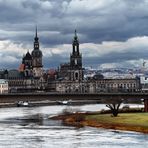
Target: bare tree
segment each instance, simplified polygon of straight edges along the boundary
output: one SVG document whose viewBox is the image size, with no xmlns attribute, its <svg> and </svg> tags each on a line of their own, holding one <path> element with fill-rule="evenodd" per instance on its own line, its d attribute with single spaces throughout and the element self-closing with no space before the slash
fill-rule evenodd
<svg viewBox="0 0 148 148">
<path fill-rule="evenodd" d="M 117 98 L 119 99 L 113 99 L 111 98 L 110 100 L 106 100 L 105 103 L 107 104 L 106 107 L 108 107 L 111 111 L 114 117 L 118 117 L 117 116 L 119 112 L 119 108 L 121 104 L 123 101 L 124 100 Z"/>
</svg>

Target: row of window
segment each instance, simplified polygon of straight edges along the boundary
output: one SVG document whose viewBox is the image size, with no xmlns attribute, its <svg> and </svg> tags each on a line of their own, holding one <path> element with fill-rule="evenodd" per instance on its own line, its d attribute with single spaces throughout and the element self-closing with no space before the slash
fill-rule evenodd
<svg viewBox="0 0 148 148">
<path fill-rule="evenodd" d="M 1 86 L 0 84 L 0 88 L 8 88 L 8 84 L 2 84 Z"/>
<path fill-rule="evenodd" d="M 134 83 L 130 83 L 126 84 L 98 84 L 97 87 L 104 88 L 109 88 L 107 87 L 112 88 L 136 88 L 136 84 Z"/>
<path fill-rule="evenodd" d="M 8 93 L 8 90 L 1 90 L 0 92 L 1 94 L 4 93 Z"/>
</svg>

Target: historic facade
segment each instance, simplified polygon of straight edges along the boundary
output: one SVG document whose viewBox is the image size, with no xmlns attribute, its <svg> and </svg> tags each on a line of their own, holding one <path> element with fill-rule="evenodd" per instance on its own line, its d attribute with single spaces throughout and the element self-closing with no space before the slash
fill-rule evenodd
<svg viewBox="0 0 148 148">
<path fill-rule="evenodd" d="M 46 85 L 45 82 L 46 84 L 44 77 L 43 71 L 42 56 L 42 52 L 39 47 L 39 40 L 37 32 L 37 27 L 36 29 L 34 41 L 34 47 L 32 52 L 30 53 L 29 51 L 23 56 L 21 66 L 20 64 L 19 71 L 9 71 L 8 77 L 10 89 L 9 88 L 10 92 L 30 92 L 38 90 L 44 89 Z"/>
<path fill-rule="evenodd" d="M 84 76 L 83 75 L 82 60 L 82 55 L 79 50 L 79 42 L 78 37 L 75 29 L 75 35 L 73 40 L 72 47 L 73 48 L 72 52 L 70 56 L 70 70 L 69 68 L 70 72 L 70 79 L 71 81 L 75 81 L 79 82 L 82 81 Z"/>
<path fill-rule="evenodd" d="M 39 78 L 43 76 L 43 71 L 42 56 L 42 52 L 39 48 L 39 39 L 37 33 L 37 29 L 36 27 L 36 32 L 34 40 L 34 48 L 31 54 L 30 55 L 29 51 L 27 52 L 25 56 L 23 56 L 22 63 L 20 66 L 19 71 L 24 74 L 22 75 L 25 77 L 32 77 Z"/>
<path fill-rule="evenodd" d="M 33 76 L 33 72 L 32 61 L 32 57 L 30 53 L 29 54 L 29 50 L 24 57 L 23 56 L 21 67 L 20 66 L 21 70 L 20 68 L 21 72 L 23 72 L 24 77 L 32 77 Z"/>
<path fill-rule="evenodd" d="M 83 70 L 84 70 L 82 66 L 82 54 L 80 53 L 79 46 L 79 41 L 76 30 L 75 31 L 75 32 L 72 44 L 72 53 L 70 55 L 70 61 L 69 63 L 61 64 L 58 74 L 58 79 L 56 81 L 56 91 L 59 92 L 67 93 L 76 92 L 82 92 L 82 86 L 84 78 Z"/>
<path fill-rule="evenodd" d="M 43 71 L 42 56 L 42 51 L 40 50 L 38 33 L 36 27 L 36 30 L 34 40 L 34 46 L 32 52 L 27 51 L 27 53 L 23 56 L 21 66 L 20 64 L 19 70 L 8 70 L 0 71 L 0 78 L 8 80 L 9 88 L 9 92 L 36 92 L 41 91 L 45 92 L 68 93 L 98 93 L 121 92 L 133 92 L 138 91 L 141 89 L 140 80 L 139 78 L 119 79 L 110 79 L 104 78 L 104 76 L 100 74 L 93 75 L 95 76 L 93 77 L 88 79 L 84 78 L 84 70 L 82 62 L 82 55 L 80 51 L 79 43 L 79 39 L 76 30 L 75 31 L 72 43 L 72 51 L 70 55 L 70 58 L 68 63 L 62 64 L 60 66 L 57 70 L 53 70 L 53 69 L 47 71 Z M 145 81 L 143 83 L 145 84 L 146 79 L 142 79 Z"/>
<path fill-rule="evenodd" d="M 79 50 L 79 42 L 76 30 L 75 32 L 74 39 L 73 38 L 72 47 L 72 52 L 70 56 L 70 62 L 65 64 L 62 64 L 59 71 L 59 79 L 55 81 L 56 85 L 56 91 L 62 93 L 97 93 L 108 92 L 106 93 L 113 92 L 132 92 L 139 91 L 140 85 L 139 79 L 138 78 L 122 79 L 104 79 L 104 77 L 102 75 L 96 76 L 92 79 L 84 79 L 84 70 L 82 66 L 82 55 Z"/>
<path fill-rule="evenodd" d="M 8 81 L 4 79 L 0 79 L 0 94 L 8 93 L 9 88 L 8 83 Z"/>
<path fill-rule="evenodd" d="M 82 55 L 79 50 L 79 42 L 76 30 L 75 29 L 75 33 L 74 38 L 72 44 L 72 53 L 70 55 L 70 62 L 68 63 L 62 64 L 60 65 L 59 74 L 59 78 L 61 78 L 63 80 L 70 81 L 74 81 L 79 82 L 83 81 L 84 76 L 83 72 L 82 63 Z"/>
<path fill-rule="evenodd" d="M 39 39 L 37 35 L 37 27 L 36 30 L 36 34 L 34 40 L 34 51 L 33 49 L 31 56 L 32 54 L 32 61 L 33 75 L 34 77 L 38 77 L 38 78 L 42 77 L 43 73 L 42 57 L 42 53 L 40 49 L 39 48 Z"/>
</svg>

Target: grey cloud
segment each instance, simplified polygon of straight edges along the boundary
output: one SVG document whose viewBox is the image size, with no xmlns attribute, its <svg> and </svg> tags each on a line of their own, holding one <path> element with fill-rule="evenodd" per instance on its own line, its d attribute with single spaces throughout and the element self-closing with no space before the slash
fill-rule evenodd
<svg viewBox="0 0 148 148">
<path fill-rule="evenodd" d="M 96 67 L 96 66 L 106 63 L 122 63 L 123 66 L 123 63 L 125 67 L 125 65 L 127 66 L 129 66 L 125 64 L 127 64 L 127 61 L 133 60 L 137 60 L 141 59 L 145 60 L 148 59 L 148 58 L 147 54 L 144 54 L 148 51 L 146 49 L 142 49 L 141 51 L 141 49 L 136 51 L 133 51 L 133 49 L 129 49 L 129 51 L 124 53 L 113 52 L 100 57 L 94 56 L 96 57 L 84 57 L 83 60 L 83 64 L 86 66 L 92 66 Z"/>
<path fill-rule="evenodd" d="M 41 7 L 41 3 L 48 1 L 44 0 L 38 1 L 40 0 L 32 1 L 28 0 L 24 0 L 19 2 L 19 6 L 18 7 L 14 5 L 9 5 L 6 3 L 7 1 L 0 4 L 1 15 L 0 20 L 1 20 L 0 27 L 6 30 L 13 30 L 17 32 L 24 29 L 31 32 L 34 30 L 35 24 L 39 24 L 40 30 L 49 31 L 58 31 L 65 34 L 71 34 L 76 27 L 79 32 L 85 36 L 85 41 L 81 40 L 83 42 L 101 42 L 105 40 L 126 40 L 131 37 L 137 36 L 148 35 L 148 28 L 145 24 L 148 22 L 147 15 L 147 6 L 145 1 L 140 1 L 133 2 L 125 0 L 123 1 L 117 1 L 119 0 L 114 1 L 110 7 L 108 6 L 101 9 L 84 11 L 85 10 L 80 10 L 71 14 L 68 13 L 68 10 L 64 10 L 64 6 L 62 4 L 67 1 L 67 9 L 72 0 L 63 1 L 59 0 L 55 1 L 51 0 L 48 0 L 52 6 L 49 10 L 45 10 Z M 49 47 L 51 43 L 52 44 L 58 44 L 56 40 L 51 42 L 53 43 L 49 42 Z M 26 41 L 23 37 L 19 36 L 21 42 Z M 143 6 L 140 10 L 137 5 L 141 4 Z M 9 33 L 7 37 L 9 38 Z M 61 43 L 59 39 L 59 44 Z M 132 7 L 132 10 L 129 9 Z M 18 1 L 15 2 L 18 3 Z"/>
<path fill-rule="evenodd" d="M 104 41 L 125 41 L 132 37 L 148 35 L 148 2 L 145 0 L 114 0 L 110 1 L 106 0 L 101 0 L 104 6 L 93 8 L 93 4 L 91 9 L 87 8 L 81 9 L 78 4 L 75 9 L 73 8 L 76 1 L 72 0 L 36 0 L 32 1 L 28 0 L 6 0 L 4 1 L 0 0 L 0 30 L 6 31 L 0 35 L 0 40 L 12 40 L 10 41 L 20 44 L 21 42 L 24 46 L 24 48 L 33 48 L 33 42 L 34 34 L 36 23 L 38 26 L 39 34 L 41 45 L 43 48 L 47 47 L 51 48 L 61 44 L 71 44 L 75 27 L 78 31 L 80 43 L 100 43 Z M 117 52 L 107 55 L 100 57 L 102 58 L 95 57 L 90 59 L 87 55 L 84 58 L 84 64 L 86 65 L 95 63 L 112 62 L 118 62 L 118 58 L 122 61 L 130 59 L 137 59 L 137 55 L 142 58 L 146 58 L 146 54 L 143 52 L 138 52 L 138 49 L 136 49 L 135 54 L 129 49 L 127 53 L 117 53 Z M 50 59 L 45 58 L 45 66 L 56 65 L 65 60 L 59 55 L 53 55 Z M 55 57 L 60 61 L 55 63 Z M 86 2 L 86 6 L 88 2 L 84 0 L 83 2 Z M 59 33 L 50 33 L 55 31 Z M 47 6 L 47 2 L 49 2 Z"/>
</svg>

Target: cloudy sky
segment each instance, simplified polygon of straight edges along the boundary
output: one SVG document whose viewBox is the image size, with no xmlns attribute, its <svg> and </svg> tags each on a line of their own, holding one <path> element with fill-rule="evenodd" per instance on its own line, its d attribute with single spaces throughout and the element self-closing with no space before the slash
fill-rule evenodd
<svg viewBox="0 0 148 148">
<path fill-rule="evenodd" d="M 35 32 L 35 26 L 38 25 L 38 32 L 40 40 L 40 48 L 43 53 L 43 62 L 45 68 L 51 68 L 59 66 L 62 63 L 69 62 L 69 55 L 72 50 L 72 46 L 71 45 L 74 34 L 74 30 L 77 29 L 80 45 L 80 50 L 83 56 L 83 65 L 98 68 L 128 67 L 133 68 L 142 66 L 143 61 L 147 61 L 146 65 L 148 68 L 148 0 L 0 0 L 0 68 L 18 68 L 21 63 L 22 56 L 29 50 L 31 52 L 33 48 L 33 43 Z"/>
</svg>

